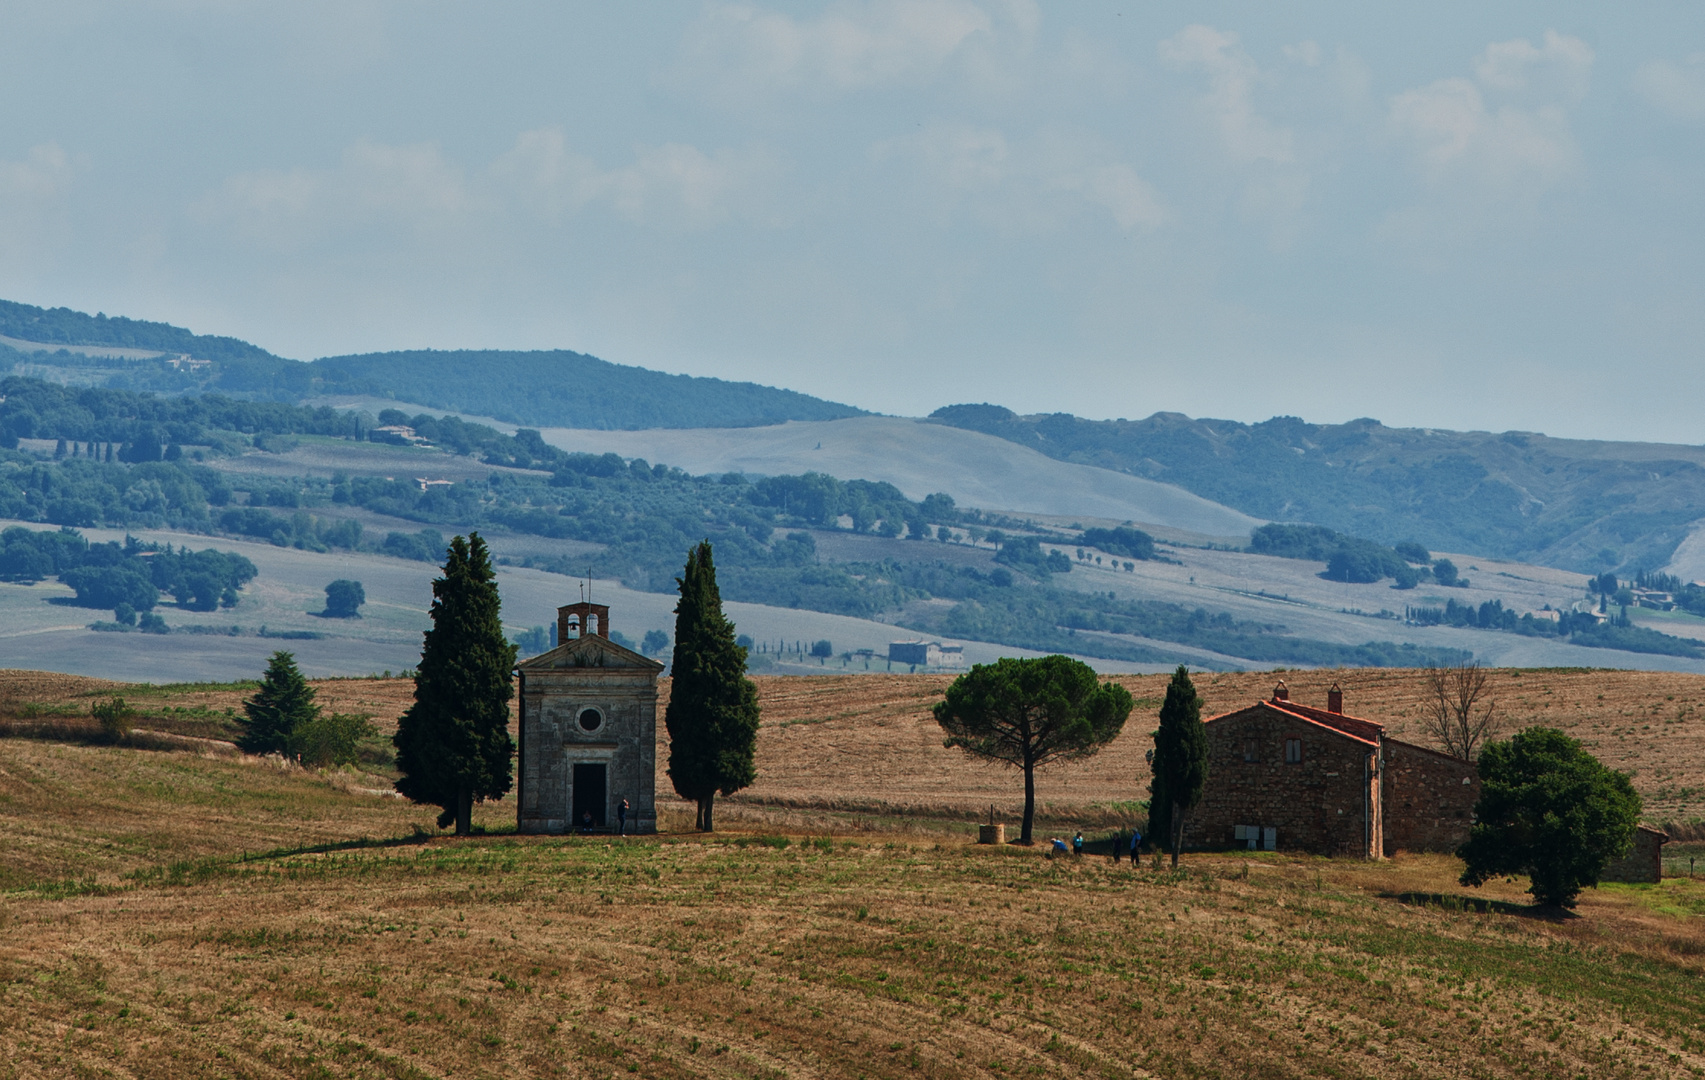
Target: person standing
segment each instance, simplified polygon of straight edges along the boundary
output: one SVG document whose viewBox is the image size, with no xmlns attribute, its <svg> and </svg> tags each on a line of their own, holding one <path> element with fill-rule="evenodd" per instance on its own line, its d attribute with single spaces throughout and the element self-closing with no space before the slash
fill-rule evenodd
<svg viewBox="0 0 1705 1080">
<path fill-rule="evenodd" d="M 1072 847 L 1072 852 L 1075 857 L 1081 857 L 1083 852 L 1083 847 L 1084 841 L 1081 831 L 1076 831 L 1071 841 Z"/>
<path fill-rule="evenodd" d="M 1140 861 L 1141 834 L 1139 829 L 1133 828 L 1130 844 L 1130 860 L 1134 869 Z"/>
<path fill-rule="evenodd" d="M 623 798 L 617 806 L 616 811 L 618 822 L 618 836 L 625 836 L 625 822 L 629 808 L 629 803 L 627 799 Z"/>
</svg>

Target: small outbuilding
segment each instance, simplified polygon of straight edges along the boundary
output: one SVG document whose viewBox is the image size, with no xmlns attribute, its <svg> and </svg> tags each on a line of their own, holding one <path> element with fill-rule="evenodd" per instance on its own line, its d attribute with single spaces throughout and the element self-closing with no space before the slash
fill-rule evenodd
<svg viewBox="0 0 1705 1080">
<path fill-rule="evenodd" d="M 617 808 L 624 799 L 630 804 L 625 825 L 630 833 L 656 832 L 655 771 L 658 679 L 665 665 L 609 640 L 609 607 L 584 602 L 558 608 L 557 646 L 518 664 L 520 721 L 517 826 L 520 833 L 611 832 L 617 828 Z"/>
<path fill-rule="evenodd" d="M 1605 882 L 1640 883 L 1656 883 L 1662 880 L 1662 847 L 1670 838 L 1665 832 L 1640 824 L 1636 829 L 1632 848 L 1627 856 L 1606 866 L 1599 879 Z"/>
</svg>

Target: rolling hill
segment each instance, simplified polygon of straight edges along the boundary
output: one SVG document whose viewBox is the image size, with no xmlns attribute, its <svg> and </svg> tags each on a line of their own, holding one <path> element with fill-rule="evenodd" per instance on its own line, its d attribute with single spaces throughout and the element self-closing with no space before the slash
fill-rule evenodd
<svg viewBox="0 0 1705 1080">
<path fill-rule="evenodd" d="M 751 383 L 664 373 L 610 362 L 572 351 L 412 351 L 332 357 L 310 362 L 284 359 L 239 339 L 198 335 L 172 325 L 0 301 L 0 371 L 53 376 L 54 380 L 169 393 L 214 393 L 291 402 L 313 394 L 374 395 L 452 411 L 484 414 L 510 423 L 611 429 L 769 425 L 791 420 L 824 420 L 863 415 L 865 411 L 792 391 Z"/>
<path fill-rule="evenodd" d="M 1019 415 L 998 405 L 945 406 L 931 415 L 939 423 L 1004 438 L 1059 460 L 1088 464 L 1166 482 L 1250 515 L 1274 520 L 1308 522 L 1388 543 L 1413 538 L 1429 548 L 1474 552 L 1585 572 L 1663 568 L 1705 513 L 1705 447 L 1560 439 L 1525 432 L 1492 433 L 1390 428 L 1368 418 L 1330 426 L 1283 416 L 1254 425 L 1161 412 L 1142 420 L 1091 421 L 1067 414 Z"/>
</svg>

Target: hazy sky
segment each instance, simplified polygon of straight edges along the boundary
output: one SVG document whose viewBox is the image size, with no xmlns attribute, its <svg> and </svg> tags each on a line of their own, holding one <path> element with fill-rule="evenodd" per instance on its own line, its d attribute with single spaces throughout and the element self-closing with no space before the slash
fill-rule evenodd
<svg viewBox="0 0 1705 1080">
<path fill-rule="evenodd" d="M 618 362 L 777 384 L 883 411 L 915 415 L 961 400 L 1113 418 L 1167 410 L 1256 421 L 1270 415 L 1701 443 L 1705 429 L 1705 4 L 974 3 L 967 0 L 825 4 L 27 3 L 0 1 L 0 298 L 169 321 L 297 357 L 414 347 L 570 347 Z"/>
</svg>

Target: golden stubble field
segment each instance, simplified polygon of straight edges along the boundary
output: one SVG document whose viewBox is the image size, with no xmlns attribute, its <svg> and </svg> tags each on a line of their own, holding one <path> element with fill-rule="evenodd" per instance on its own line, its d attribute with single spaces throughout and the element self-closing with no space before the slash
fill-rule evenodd
<svg viewBox="0 0 1705 1080">
<path fill-rule="evenodd" d="M 1010 822 L 1021 807 L 1021 784 L 1014 770 L 976 762 L 941 746 L 941 733 L 929 712 L 952 676 L 863 674 L 756 678 L 765 717 L 759 740 L 759 781 L 727 807 L 736 814 L 768 808 L 755 819 L 801 827 L 833 823 L 821 813 L 896 816 L 986 815 L 990 803 Z M 1687 822 L 1705 815 L 1705 676 L 1635 671 L 1494 669 L 1491 695 L 1510 730 L 1541 723 L 1578 737 L 1607 764 L 1632 774 L 1650 822 Z M 1050 825 L 1091 827 L 1128 820 L 1134 801 L 1146 798 L 1145 753 L 1168 676 L 1117 676 L 1139 702 L 1122 735 L 1093 759 L 1043 770 L 1037 795 Z M 1288 680 L 1293 700 L 1322 706 L 1333 681 L 1344 688 L 1347 712 L 1386 723 L 1393 736 L 1424 742 L 1417 723 L 1424 674 L 1414 670 L 1357 669 L 1275 673 L 1199 673 L 1195 678 L 1208 717 L 1268 696 L 1279 677 Z M 95 694 L 121 693 L 170 730 L 213 734 L 190 725 L 190 718 L 239 709 L 244 690 L 219 687 L 166 688 L 137 697 L 136 688 L 70 676 L 0 670 L 0 716 L 15 715 L 30 703 L 85 710 Z M 400 679 L 334 679 L 315 682 L 326 708 L 371 715 L 387 733 L 411 700 L 412 682 Z M 658 791 L 669 794 L 666 747 L 659 750 Z"/>
<path fill-rule="evenodd" d="M 310 772 L 225 752 L 148 750 L 0 738 L 0 1076 L 441 1077 L 574 1076 L 1635 1077 L 1705 1075 L 1705 881 L 1589 889 L 1575 917 L 1551 920 L 1527 910 L 1521 881 L 1463 890 L 1449 856 L 1406 856 L 1375 864 L 1262 853 L 1186 857 L 1184 872 L 973 846 L 950 832 L 908 832 L 905 814 L 814 811 L 820 824 L 862 822 L 838 835 L 781 827 L 810 798 L 889 808 L 965 805 L 1014 797 L 1015 775 L 971 766 L 941 748 L 926 710 L 945 680 L 915 676 L 765 680 L 759 787 L 718 837 L 680 835 L 691 818 L 677 809 L 663 816 L 676 835 L 628 840 L 429 835 L 433 813 L 384 795 L 379 776 Z M 1645 762 L 1643 742 L 1690 753 L 1692 683 L 1661 675 L 1498 673 L 1501 698 Z M 86 706 L 88 693 L 127 693 L 163 728 L 212 724 L 242 691 L 213 688 L 134 689 L 50 676 L 5 676 L 0 708 L 7 715 Z M 1103 799 L 1129 799 L 1147 722 L 1139 718 L 1103 759 L 1051 777 L 1044 796 L 1086 814 Z M 1411 674 L 1341 672 L 1352 711 L 1397 720 L 1412 703 Z M 393 718 L 407 699 L 406 682 L 351 680 L 320 683 L 327 704 Z M 1270 675 L 1201 680 L 1215 710 L 1269 691 Z M 1292 676 L 1293 697 L 1323 699 L 1328 674 Z M 479 808 L 475 823 L 495 832 L 513 820 L 504 803 Z M 1158 699 L 1164 678 L 1130 679 L 1134 695 Z"/>
</svg>

